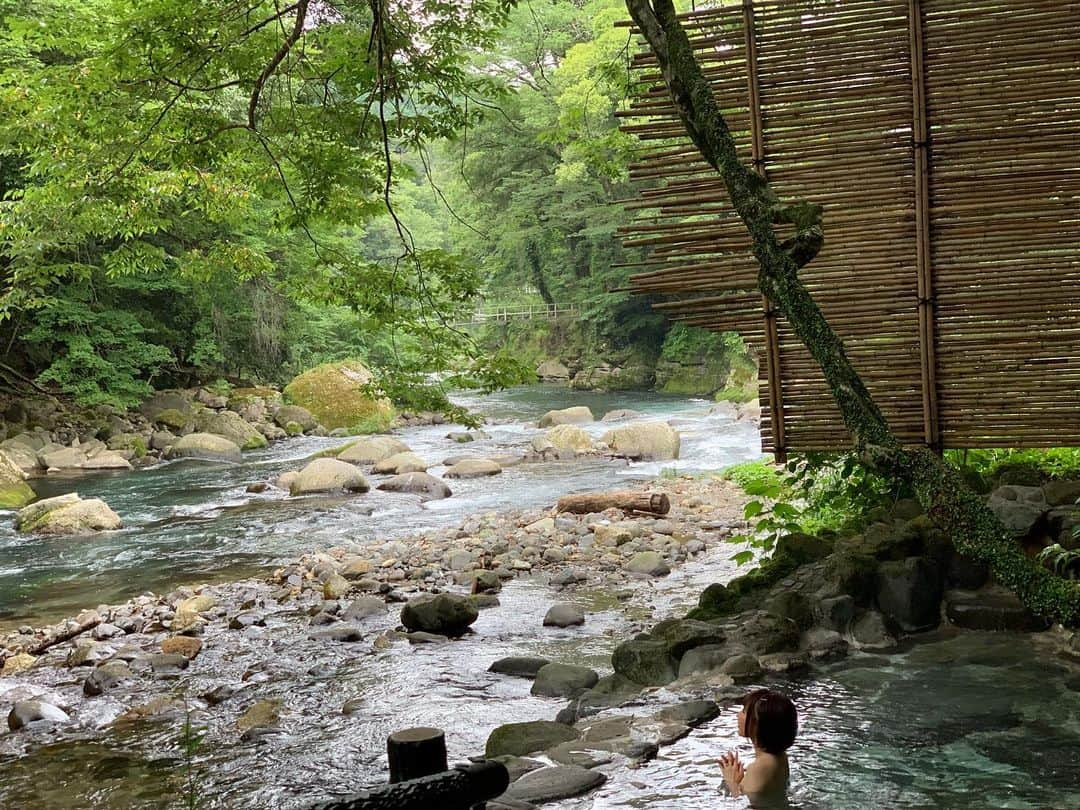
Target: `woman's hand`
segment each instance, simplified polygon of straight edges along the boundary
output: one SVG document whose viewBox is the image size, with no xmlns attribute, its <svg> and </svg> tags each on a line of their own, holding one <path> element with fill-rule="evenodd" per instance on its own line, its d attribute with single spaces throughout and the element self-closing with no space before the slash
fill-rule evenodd
<svg viewBox="0 0 1080 810">
<path fill-rule="evenodd" d="M 736 754 L 733 752 L 726 752 L 719 760 L 724 780 L 733 796 L 741 795 L 741 791 L 740 787 L 744 777 L 745 773 L 743 765 Z"/>
</svg>

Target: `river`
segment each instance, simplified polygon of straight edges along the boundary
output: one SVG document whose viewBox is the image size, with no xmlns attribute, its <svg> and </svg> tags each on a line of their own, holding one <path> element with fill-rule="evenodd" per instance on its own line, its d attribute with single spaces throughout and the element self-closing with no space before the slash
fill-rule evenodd
<svg viewBox="0 0 1080 810">
<path fill-rule="evenodd" d="M 736 575 L 729 550 L 720 543 L 660 580 L 644 582 L 627 601 L 598 587 L 555 594 L 541 579 L 523 578 L 505 585 L 500 607 L 482 611 L 473 635 L 446 645 L 328 645 L 308 639 L 306 623 L 273 619 L 257 633 L 233 633 L 206 647 L 170 695 L 190 706 L 192 722 L 207 736 L 188 760 L 179 746 L 180 716 L 165 711 L 159 719 L 113 726 L 127 704 L 108 694 L 78 704 L 78 730 L 0 733 L 0 808 L 182 808 L 189 764 L 200 808 L 292 808 L 385 779 L 384 739 L 395 728 L 431 724 L 446 729 L 452 760 L 478 753 L 498 723 L 552 718 L 565 701 L 531 696 L 528 681 L 488 674 L 488 664 L 505 655 L 539 655 L 609 671 L 610 651 L 619 640 L 692 604 L 703 585 Z M 4 534 L 0 542 L 0 603 L 10 622 L 34 620 L 124 598 L 142 590 L 256 571 L 339 539 L 385 539 L 457 523 L 469 513 L 548 503 L 564 492 L 597 489 L 673 467 L 683 471 L 714 469 L 758 455 L 755 426 L 708 412 L 708 403 L 636 394 L 601 396 L 539 386 L 460 400 L 490 415 L 489 440 L 447 451 L 446 426 L 407 430 L 402 437 L 422 456 L 519 451 L 537 431 L 529 425 L 546 409 L 586 403 L 597 413 L 625 406 L 675 422 L 683 435 L 683 458 L 676 463 L 631 465 L 595 460 L 514 466 L 497 479 L 455 483 L 455 497 L 426 505 L 380 493 L 332 502 L 246 494 L 245 485 L 283 472 L 334 440 L 296 439 L 249 455 L 236 467 L 177 464 L 127 474 L 79 479 L 80 493 L 105 497 L 128 522 L 128 529 L 106 537 L 49 544 Z M 1080 808 L 1080 670 L 1050 653 L 1038 636 L 1003 633 L 954 633 L 947 630 L 888 655 L 858 654 L 778 686 L 794 696 L 801 713 L 801 734 L 792 752 L 792 805 L 805 810 L 881 808 Z M 730 710 L 669 748 L 641 769 L 604 765 L 610 780 L 599 792 L 555 805 L 565 810 L 745 808 L 743 801 L 723 798 L 715 757 L 733 746 L 748 755 Z M 19 695 L 79 701 L 71 670 L 45 668 L 33 678 L 0 680 L 0 706 Z M 287 709 L 276 732 L 247 741 L 238 737 L 232 705 L 256 699 L 279 699 Z M 584 627 L 562 630 L 540 626 L 544 613 L 554 600 L 573 600 L 589 613 Z M 217 708 L 204 706 L 196 697 L 225 682 L 242 684 L 242 694 Z M 680 699 L 665 688 L 649 698 L 653 703 Z M 655 705 L 621 711 L 651 713 Z M 390 612 L 377 630 L 397 620 Z"/>
</svg>

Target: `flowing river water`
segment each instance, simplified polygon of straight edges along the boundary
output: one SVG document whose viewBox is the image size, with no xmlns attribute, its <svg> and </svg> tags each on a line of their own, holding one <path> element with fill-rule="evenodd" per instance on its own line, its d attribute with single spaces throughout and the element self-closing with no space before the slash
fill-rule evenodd
<svg viewBox="0 0 1080 810">
<path fill-rule="evenodd" d="M 541 579 L 508 582 L 497 608 L 482 611 L 473 634 L 451 644 L 408 646 L 354 652 L 351 644 L 328 647 L 307 637 L 305 628 L 274 620 L 240 646 L 207 647 L 175 689 L 206 738 L 189 758 L 181 751 L 178 716 L 113 726 L 126 706 L 106 694 L 78 706 L 79 731 L 0 732 L 0 808 L 182 808 L 190 767 L 201 808 L 302 807 L 313 801 L 386 779 L 384 737 L 397 728 L 431 724 L 446 729 L 452 759 L 479 753 L 490 731 L 501 723 L 553 717 L 564 701 L 530 696 L 528 681 L 488 674 L 488 664 L 505 655 L 534 655 L 592 666 L 604 675 L 615 643 L 656 620 L 685 610 L 705 585 L 737 573 L 722 543 L 662 579 L 636 588 L 628 601 L 598 587 L 556 595 Z M 756 426 L 710 411 L 707 403 L 636 394 L 603 396 L 541 386 L 461 400 L 490 416 L 489 438 L 467 451 L 492 454 L 520 450 L 537 430 L 529 426 L 546 409 L 586 403 L 597 413 L 626 406 L 676 423 L 684 439 L 681 461 L 627 466 L 599 460 L 515 466 L 497 479 L 455 483 L 455 497 L 419 507 L 414 499 L 380 494 L 319 504 L 244 493 L 246 483 L 275 476 L 334 440 L 301 438 L 252 454 L 236 467 L 175 464 L 129 474 L 78 479 L 80 494 L 102 496 L 124 517 L 129 529 L 89 541 L 41 541 L 0 534 L 0 609 L 11 624 L 38 621 L 184 582 L 229 579 L 341 540 L 382 540 L 458 523 L 475 512 L 551 503 L 565 492 L 601 489 L 633 477 L 653 477 L 669 466 L 684 471 L 716 469 L 758 454 Z M 1037 638 L 1016 634 L 943 633 L 932 640 L 887 656 L 862 654 L 783 685 L 800 707 L 803 730 L 792 754 L 793 806 L 804 808 L 1080 808 L 1080 671 L 1052 655 Z M 730 747 L 746 752 L 729 711 L 660 753 L 658 759 L 638 769 L 605 765 L 611 777 L 601 791 L 556 805 L 566 809 L 745 807 L 744 801 L 723 798 L 715 757 Z M 195 697 L 228 680 L 289 707 L 275 733 L 244 741 L 230 718 L 202 706 Z M 23 696 L 70 696 L 75 678 L 60 668 L 32 683 L 0 679 L 0 709 L 14 690 Z M 424 458 L 449 456 L 445 426 L 407 430 L 401 437 Z M 570 599 L 588 611 L 585 627 L 562 630 L 540 626 L 552 601 Z M 43 495 L 70 489 L 71 482 L 49 482 Z M 652 701 L 679 699 L 661 689 Z"/>
</svg>

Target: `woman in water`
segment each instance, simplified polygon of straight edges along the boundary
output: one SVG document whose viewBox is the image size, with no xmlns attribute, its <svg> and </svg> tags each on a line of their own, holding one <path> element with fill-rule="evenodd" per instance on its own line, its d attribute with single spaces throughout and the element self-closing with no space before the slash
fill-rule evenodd
<svg viewBox="0 0 1080 810">
<path fill-rule="evenodd" d="M 719 761 L 725 782 L 732 796 L 748 796 L 751 807 L 766 807 L 785 806 L 789 771 L 786 751 L 794 742 L 798 727 L 797 712 L 791 700 L 778 692 L 760 688 L 743 697 L 743 708 L 738 717 L 738 731 L 740 735 L 749 738 L 754 747 L 755 759 L 745 768 L 734 751 L 724 754 Z"/>
</svg>

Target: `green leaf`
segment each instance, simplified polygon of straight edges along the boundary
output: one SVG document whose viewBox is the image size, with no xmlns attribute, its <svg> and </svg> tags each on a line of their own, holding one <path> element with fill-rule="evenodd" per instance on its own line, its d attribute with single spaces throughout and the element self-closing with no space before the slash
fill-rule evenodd
<svg viewBox="0 0 1080 810">
<path fill-rule="evenodd" d="M 763 503 L 759 501 L 749 501 L 744 508 L 744 519 L 748 520 L 759 515 L 763 511 L 764 507 Z"/>
<path fill-rule="evenodd" d="M 754 554 L 752 551 L 746 550 L 734 554 L 730 559 L 736 563 L 736 564 L 741 566 L 750 562 L 754 559 Z"/>
</svg>

